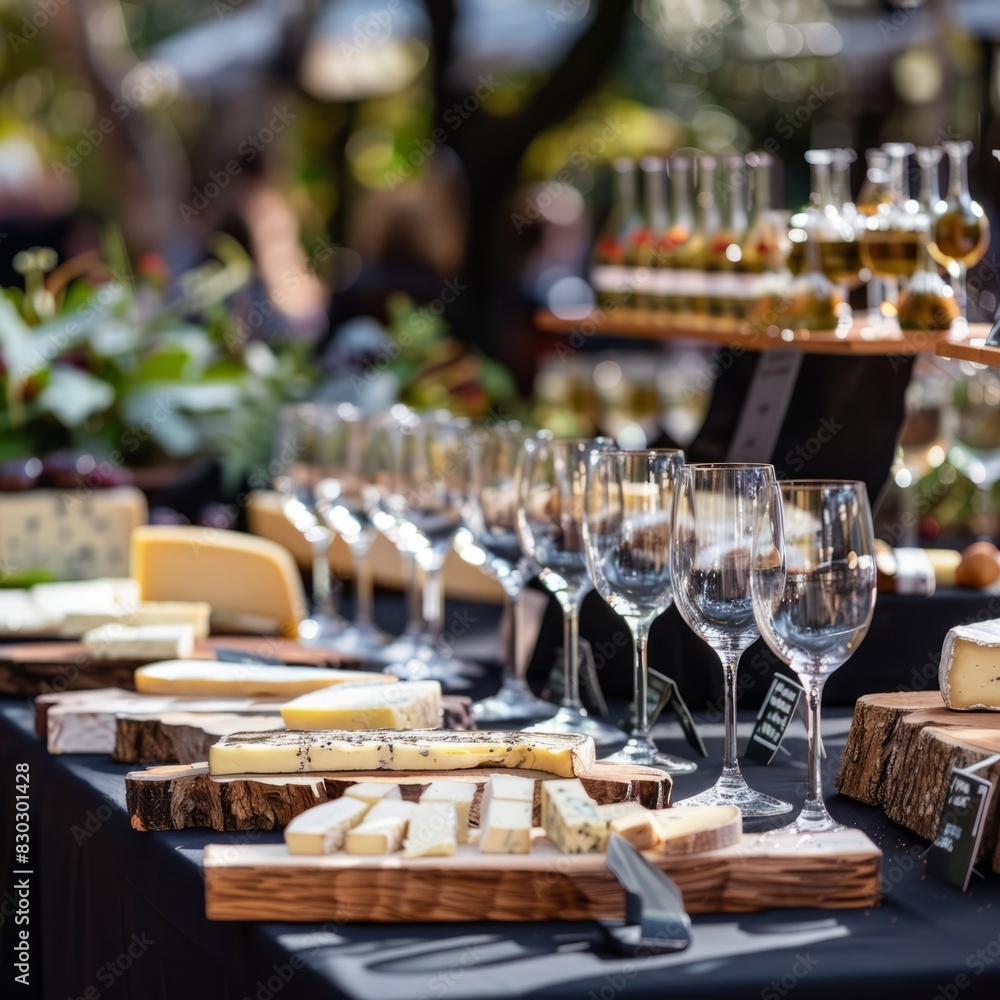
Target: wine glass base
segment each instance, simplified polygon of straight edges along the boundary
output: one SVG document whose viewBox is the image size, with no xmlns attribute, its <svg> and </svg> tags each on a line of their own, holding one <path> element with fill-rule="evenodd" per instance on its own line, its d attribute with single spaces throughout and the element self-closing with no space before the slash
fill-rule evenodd
<svg viewBox="0 0 1000 1000">
<path fill-rule="evenodd" d="M 525 728 L 524 732 L 570 734 L 591 736 L 597 745 L 621 744 L 626 735 L 618 727 L 589 716 L 584 709 L 569 708 L 564 706 L 552 717 Z"/>
<path fill-rule="evenodd" d="M 779 828 L 777 832 L 782 833 L 807 835 L 843 832 L 850 829 L 835 820 L 826 812 L 819 814 L 812 813 L 808 814 L 803 810 L 796 819 L 786 826 Z"/>
<path fill-rule="evenodd" d="M 611 755 L 601 759 L 610 762 L 652 767 L 674 775 L 690 774 L 697 770 L 697 764 L 685 758 L 661 752 L 652 742 L 633 737 L 628 740 L 622 749 Z"/>
<path fill-rule="evenodd" d="M 302 645 L 310 647 L 330 647 L 332 642 L 342 635 L 351 625 L 349 620 L 340 616 L 322 615 L 316 614 L 298 623 L 298 639 Z"/>
<path fill-rule="evenodd" d="M 370 651 L 367 658 L 374 663 L 387 664 L 404 662 L 418 655 L 425 643 L 419 634 L 413 633 L 404 633 L 378 648 Z"/>
<path fill-rule="evenodd" d="M 754 818 L 776 816 L 792 811 L 793 806 L 789 803 L 753 790 L 743 780 L 721 779 L 714 786 L 694 796 L 682 800 L 673 804 L 684 806 L 733 805 L 737 806 L 745 818 Z"/>
<path fill-rule="evenodd" d="M 507 722 L 514 720 L 542 719 L 550 716 L 553 708 L 552 704 L 534 696 L 525 683 L 507 679 L 496 694 L 476 702 L 471 706 L 471 712 L 475 720 L 482 723 Z"/>
<path fill-rule="evenodd" d="M 389 642 L 391 637 L 373 624 L 360 625 L 349 623 L 340 631 L 324 641 L 322 645 L 346 654 L 354 654 L 366 659 L 370 658 L 371 654 L 379 650 Z"/>
</svg>

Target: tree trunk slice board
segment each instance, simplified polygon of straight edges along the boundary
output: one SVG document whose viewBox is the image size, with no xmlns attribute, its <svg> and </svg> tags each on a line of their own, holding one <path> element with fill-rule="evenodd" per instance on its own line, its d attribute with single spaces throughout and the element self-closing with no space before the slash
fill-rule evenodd
<svg viewBox="0 0 1000 1000">
<path fill-rule="evenodd" d="M 564 855 L 548 842 L 541 830 L 535 830 L 533 852 L 527 855 L 482 855 L 475 846 L 476 834 L 451 857 L 407 859 L 398 854 L 376 858 L 337 854 L 320 857 L 290 856 L 283 844 L 251 845 L 209 845 L 205 852 L 206 914 L 213 920 L 380 922 L 528 921 L 624 918 L 624 894 L 617 880 L 607 871 L 605 854 Z M 744 912 L 777 907 L 867 908 L 880 899 L 880 851 L 862 832 L 853 830 L 803 842 L 802 838 L 779 833 L 700 854 L 672 855 L 644 851 L 644 856 L 678 885 L 689 913 Z"/>
<path fill-rule="evenodd" d="M 81 642 L 67 640 L 0 644 L 0 694 L 26 697 L 76 690 L 106 688 L 134 688 L 133 672 L 151 660 L 96 660 Z M 296 641 L 263 636 L 226 636 L 213 637 L 196 647 L 192 659 L 217 659 L 216 648 L 237 650 L 251 656 L 264 656 L 280 659 L 289 664 L 340 668 L 359 666 L 357 658 L 326 649 L 306 647 Z"/>
<path fill-rule="evenodd" d="M 50 753 L 107 753 L 119 762 L 140 764 L 191 763 L 206 760 L 209 747 L 223 736 L 240 730 L 284 729 L 280 711 L 282 701 L 245 698 L 175 698 L 143 694 L 122 689 L 104 689 L 38 696 L 35 700 L 36 732 L 45 739 Z M 442 728 L 465 731 L 476 727 L 471 715 L 471 699 L 465 696 L 444 696 L 442 700 Z"/>
<path fill-rule="evenodd" d="M 858 701 L 837 780 L 838 791 L 869 804 L 881 805 L 887 817 L 927 839 L 935 838 L 952 767 L 966 768 L 1000 751 L 1000 717 L 996 713 L 956 711 L 946 708 L 938 692 L 900 693 L 866 695 Z M 994 795 L 984 829 L 980 858 L 987 858 L 995 871 L 1000 872 L 1000 812 Z M 979 774 L 1000 782 L 1000 761 Z"/>
<path fill-rule="evenodd" d="M 362 781 L 376 781 L 400 785 L 404 799 L 416 801 L 432 780 L 475 782 L 479 786 L 470 811 L 470 823 L 477 826 L 482 789 L 491 773 L 513 774 L 532 779 L 552 778 L 548 773 L 524 769 L 481 768 L 450 771 L 361 771 L 283 775 L 210 776 L 205 762 L 187 765 L 158 766 L 126 775 L 126 803 L 132 827 L 137 830 L 181 829 L 188 827 L 204 827 L 220 831 L 283 828 L 292 817 L 317 802 L 340 797 L 346 788 Z M 582 781 L 589 795 L 601 804 L 634 799 L 649 808 L 664 808 L 669 802 L 671 779 L 661 770 L 633 765 L 598 762 Z M 321 797 L 311 801 L 300 792 L 303 780 L 323 790 Z M 536 780 L 534 810 L 536 825 L 539 821 L 540 786 Z M 246 801 L 267 806 L 258 811 L 246 808 Z M 230 808 L 230 800 L 237 800 L 238 808 Z M 287 796 L 281 794 L 284 787 L 289 789 Z"/>
</svg>

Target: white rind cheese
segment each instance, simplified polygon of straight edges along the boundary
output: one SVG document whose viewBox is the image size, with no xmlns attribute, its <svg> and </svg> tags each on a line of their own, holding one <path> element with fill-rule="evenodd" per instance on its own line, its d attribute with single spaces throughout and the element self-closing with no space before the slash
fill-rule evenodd
<svg viewBox="0 0 1000 1000">
<path fill-rule="evenodd" d="M 659 835 L 658 851 L 668 854 L 689 854 L 726 847 L 738 843 L 742 833 L 742 815 L 738 807 L 731 805 L 713 806 L 677 806 L 666 809 L 649 811 Z"/>
<path fill-rule="evenodd" d="M 60 634 L 67 638 L 77 638 L 98 627 L 114 624 L 124 626 L 189 625 L 194 629 L 196 640 L 204 640 L 209 636 L 211 607 L 205 602 L 192 602 L 172 601 L 168 602 L 141 602 L 133 608 L 118 608 L 106 611 L 69 611 L 63 619 L 60 628 Z"/>
<path fill-rule="evenodd" d="M 977 710 L 1000 711 L 1000 619 L 954 627 L 947 633 L 943 646 L 939 670 L 939 681 L 942 697 L 949 708 L 957 710 Z"/>
<path fill-rule="evenodd" d="M 566 854 L 578 854 L 600 852 L 606 849 L 608 837 L 607 824 L 598 811 L 596 803 L 590 798 L 579 778 L 559 781 L 549 780 L 542 781 L 541 795 L 542 825 L 547 836 L 553 844 Z"/>
<path fill-rule="evenodd" d="M 296 773 L 323 771 L 436 770 L 455 770 L 485 767 L 533 769 L 567 777 L 588 772 L 596 759 L 593 738 L 579 735 L 428 730 L 409 732 L 386 730 L 366 731 L 280 731 L 271 734 L 235 733 L 210 747 L 209 760 L 211 774 Z"/>
<path fill-rule="evenodd" d="M 447 780 L 439 780 L 431 783 L 420 796 L 420 802 L 447 802 L 453 804 L 456 810 L 457 824 L 456 830 L 458 843 L 468 842 L 469 815 L 478 786 L 476 782 L 470 782 Z"/>
<path fill-rule="evenodd" d="M 343 797 L 313 807 L 296 816 L 289 822 L 284 831 L 284 840 L 291 855 L 314 855 L 329 854 L 342 849 L 348 832 L 361 822 L 371 807 L 361 800 Z"/>
<path fill-rule="evenodd" d="M 409 858 L 455 855 L 457 848 L 457 816 L 455 806 L 452 802 L 421 802 L 416 805 L 411 816 L 406 837 L 403 846 L 403 856 Z"/>
<path fill-rule="evenodd" d="M 609 833 L 617 833 L 639 850 L 652 850 L 659 844 L 659 834 L 649 811 L 639 803 L 634 801 L 621 802 L 598 805 L 597 810 L 606 823 Z"/>
<path fill-rule="evenodd" d="M 150 661 L 176 658 L 183 659 L 191 656 L 194 650 L 195 630 L 191 625 L 152 625 L 128 626 L 117 624 L 107 624 L 91 630 L 83 636 L 83 644 L 96 660 L 139 660 Z"/>
<path fill-rule="evenodd" d="M 480 851 L 485 854 L 530 854 L 532 841 L 532 802 L 523 800 L 519 801 L 494 798 L 481 815 L 479 843 Z"/>
<path fill-rule="evenodd" d="M 382 682 L 396 682 L 396 678 L 390 675 L 329 668 L 204 661 L 173 660 L 140 667 L 135 673 L 135 688 L 140 693 L 180 697 L 185 696 L 204 697 L 292 698 L 332 685 L 351 682 L 377 683 Z"/>
<path fill-rule="evenodd" d="M 361 824 L 349 831 L 345 839 L 345 849 L 348 854 L 361 855 L 380 855 L 392 853 L 400 849 L 406 836 L 410 819 L 416 807 L 415 803 L 398 799 L 385 799 L 372 807 Z"/>
<path fill-rule="evenodd" d="M 441 724 L 441 684 L 437 681 L 429 680 L 392 684 L 344 685 L 325 688 L 299 697 L 282 707 L 282 716 L 288 728 L 297 730 L 326 729 L 348 730 L 391 729 L 397 730 L 435 728 Z"/>
<path fill-rule="evenodd" d="M 386 782 L 364 781 L 348 787 L 343 792 L 344 796 L 355 798 L 372 806 L 382 801 L 401 799 L 401 793 L 398 785 Z"/>
</svg>

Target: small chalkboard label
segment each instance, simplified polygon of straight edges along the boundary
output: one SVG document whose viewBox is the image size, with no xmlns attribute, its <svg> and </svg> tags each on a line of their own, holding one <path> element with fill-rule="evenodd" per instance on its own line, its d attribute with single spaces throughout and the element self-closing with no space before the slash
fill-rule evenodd
<svg viewBox="0 0 1000 1000">
<path fill-rule="evenodd" d="M 649 696 L 651 700 L 655 695 L 656 703 L 650 707 L 649 724 L 651 728 L 668 705 L 676 715 L 689 745 L 703 757 L 708 757 L 708 752 L 700 735 L 697 730 L 693 717 L 680 692 L 675 680 L 651 668 L 648 673 Z"/>
<path fill-rule="evenodd" d="M 775 674 L 767 694 L 758 713 L 754 728 L 743 756 L 766 765 L 772 761 L 784 738 L 789 724 L 797 709 L 803 694 L 801 686 L 783 674 Z"/>
<path fill-rule="evenodd" d="M 974 773 L 990 766 L 1000 759 L 1000 753 L 968 768 L 952 768 L 946 797 L 938 823 L 937 833 L 928 853 L 927 869 L 929 874 L 966 892 L 978 853 L 984 830 L 986 814 L 994 791 L 993 782 Z"/>
</svg>

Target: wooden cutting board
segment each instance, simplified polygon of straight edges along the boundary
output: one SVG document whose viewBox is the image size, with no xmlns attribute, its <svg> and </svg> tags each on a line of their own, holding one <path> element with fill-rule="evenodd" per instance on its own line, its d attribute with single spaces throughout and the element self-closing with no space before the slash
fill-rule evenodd
<svg viewBox="0 0 1000 1000">
<path fill-rule="evenodd" d="M 280 713 L 281 701 L 244 698 L 174 698 L 143 694 L 123 689 L 102 689 L 43 695 L 35 698 L 36 732 L 47 741 L 49 753 L 106 753 L 119 762 L 138 764 L 189 763 L 206 760 L 210 746 L 226 735 L 241 731 L 285 728 Z M 442 728 L 467 731 L 476 727 L 471 715 L 471 699 L 464 696 L 442 697 Z"/>
<path fill-rule="evenodd" d="M 283 828 L 295 815 L 320 802 L 341 797 L 345 788 L 364 780 L 400 784 L 404 798 L 416 801 L 432 780 L 474 781 L 480 786 L 470 810 L 470 823 L 477 825 L 482 788 L 491 773 L 511 773 L 540 780 L 553 777 L 547 773 L 523 769 L 481 768 L 450 771 L 361 771 L 283 775 L 211 776 L 205 763 L 163 766 L 130 772 L 126 777 L 126 804 L 133 829 L 144 831 L 198 827 L 221 831 Z M 600 803 L 635 800 L 650 808 L 663 808 L 668 804 L 672 779 L 657 769 L 633 765 L 598 762 L 582 780 L 589 795 Z M 536 781 L 535 796 L 535 820 L 537 824 L 540 789 Z"/>
<path fill-rule="evenodd" d="M 82 643 L 68 640 L 0 644 L 0 694 L 28 697 L 46 693 L 99 688 L 132 688 L 134 670 L 150 661 L 95 659 Z M 332 667 L 354 667 L 359 665 L 357 658 L 326 649 L 306 647 L 296 641 L 262 636 L 219 635 L 196 647 L 193 659 L 217 659 L 216 648 L 236 650 L 246 654 L 276 658 L 290 664 Z"/>
<path fill-rule="evenodd" d="M 888 817 L 930 840 L 935 837 L 952 767 L 966 767 L 1000 752 L 1000 713 L 954 711 L 946 707 L 938 691 L 928 692 L 897 692 L 862 696 L 857 702 L 836 785 L 841 793 L 869 804 L 880 805 Z M 1000 870 L 1000 813 L 994 795 L 986 821 L 981 857 L 988 858 L 995 872 Z M 981 775 L 1000 781 L 1000 761 Z"/>
<path fill-rule="evenodd" d="M 321 857 L 290 856 L 284 845 L 209 845 L 205 852 L 206 914 L 216 920 L 384 922 L 580 920 L 624 918 L 624 893 L 606 867 L 604 854 L 563 855 L 536 830 L 533 851 L 528 855 L 482 855 L 473 844 L 460 845 L 455 857 L 407 859 L 398 854 L 377 858 L 338 854 Z M 808 838 L 776 833 L 743 838 L 739 845 L 700 854 L 669 856 L 645 851 L 645 856 L 680 887 L 689 913 L 742 912 L 778 907 L 864 908 L 876 904 L 880 897 L 880 850 L 859 830 Z"/>
</svg>

